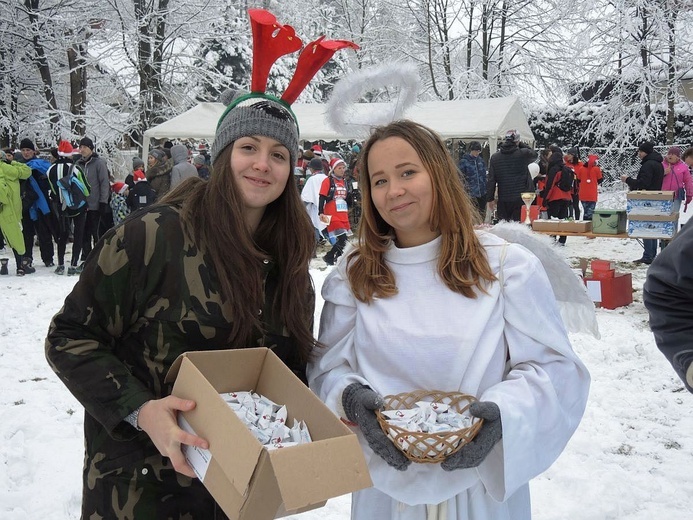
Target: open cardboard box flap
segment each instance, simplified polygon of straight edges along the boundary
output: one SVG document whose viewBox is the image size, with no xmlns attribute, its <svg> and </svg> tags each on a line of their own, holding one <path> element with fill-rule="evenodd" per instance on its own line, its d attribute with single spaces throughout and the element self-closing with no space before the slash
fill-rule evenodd
<svg viewBox="0 0 693 520">
<path fill-rule="evenodd" d="M 167 375 L 167 382 L 175 380 L 173 395 L 196 400 L 196 409 L 183 414 L 197 434 L 209 441 L 212 463 L 204 480 L 205 485 L 231 518 L 255 520 L 282 516 L 322 506 L 327 499 L 371 486 L 370 476 L 356 435 L 314 394 L 286 366 L 273 352 L 265 348 L 247 348 L 234 350 L 189 352 L 177 358 Z M 313 442 L 307 444 L 269 451 L 264 449 L 218 394 L 233 391 L 253 391 L 288 407 L 288 426 L 292 426 L 295 418 L 307 423 Z M 232 498 L 223 481 L 231 482 L 236 492 Z M 225 479 L 218 476 L 221 470 Z"/>
<path fill-rule="evenodd" d="M 627 199 L 662 200 L 673 200 L 675 192 L 673 191 L 654 191 L 636 190 L 627 192 Z"/>
</svg>

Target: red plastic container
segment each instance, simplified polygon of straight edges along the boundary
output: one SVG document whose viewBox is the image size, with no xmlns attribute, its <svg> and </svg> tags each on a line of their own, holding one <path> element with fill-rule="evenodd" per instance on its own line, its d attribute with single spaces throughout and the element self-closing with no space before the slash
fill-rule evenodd
<svg viewBox="0 0 693 520">
<path fill-rule="evenodd" d="M 632 289 L 632 277 L 630 273 L 618 273 L 612 278 L 598 279 L 593 277 L 589 277 L 584 279 L 586 285 L 591 282 L 600 284 L 600 297 L 599 301 L 592 298 L 596 306 L 608 309 L 613 309 L 631 304 L 633 302 Z"/>
</svg>

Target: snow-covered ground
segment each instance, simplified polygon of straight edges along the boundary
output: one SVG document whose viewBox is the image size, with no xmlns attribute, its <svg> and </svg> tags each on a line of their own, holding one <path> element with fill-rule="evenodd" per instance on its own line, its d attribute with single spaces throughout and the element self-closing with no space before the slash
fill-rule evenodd
<svg viewBox="0 0 693 520">
<path fill-rule="evenodd" d="M 655 346 L 641 298 L 647 267 L 630 264 L 643 252 L 636 240 L 568 238 L 567 247 L 558 249 L 576 268 L 578 257 L 606 259 L 616 262 L 620 271 L 633 273 L 634 303 L 625 308 L 596 310 L 602 339 L 582 334 L 570 335 L 575 349 L 591 371 L 592 385 L 587 411 L 579 429 L 556 464 L 531 483 L 534 520 L 604 520 L 611 519 L 650 520 L 654 518 L 685 520 L 693 519 L 693 399 Z M 35 274 L 22 277 L 0 276 L 0 469 L 0 518 L 4 520 L 74 520 L 79 518 L 82 457 L 82 408 L 45 363 L 43 344 L 49 321 L 73 286 L 76 278 L 54 275 L 52 270 L 39 265 Z M 323 509 L 291 517 L 297 520 L 348 520 L 350 499 L 346 496 L 330 500 Z M 321 260 L 313 260 L 312 273 L 318 290 L 329 268 Z M 319 298 L 316 317 L 323 304 Z"/>
</svg>

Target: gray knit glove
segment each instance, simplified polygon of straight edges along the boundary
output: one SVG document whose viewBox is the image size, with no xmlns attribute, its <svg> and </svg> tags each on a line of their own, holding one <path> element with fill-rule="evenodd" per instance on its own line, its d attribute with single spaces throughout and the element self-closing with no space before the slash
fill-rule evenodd
<svg viewBox="0 0 693 520">
<path fill-rule="evenodd" d="M 474 439 L 442 462 L 441 467 L 447 471 L 477 467 L 486 457 L 491 450 L 502 437 L 502 428 L 500 410 L 498 406 L 492 402 L 476 402 L 471 404 L 469 411 L 471 415 L 484 419 L 484 423 Z"/>
<path fill-rule="evenodd" d="M 383 398 L 367 386 L 359 383 L 353 383 L 343 390 L 342 399 L 342 405 L 348 420 L 358 425 L 370 448 L 391 466 L 398 470 L 405 470 L 411 462 L 394 444 L 381 429 L 374 411 L 383 407 Z"/>
</svg>

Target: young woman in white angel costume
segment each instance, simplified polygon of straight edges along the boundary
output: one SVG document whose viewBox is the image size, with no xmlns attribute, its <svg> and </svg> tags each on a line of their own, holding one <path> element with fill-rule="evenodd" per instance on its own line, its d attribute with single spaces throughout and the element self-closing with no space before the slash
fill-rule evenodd
<svg viewBox="0 0 693 520">
<path fill-rule="evenodd" d="M 456 168 L 440 137 L 428 128 L 410 121 L 397 121 L 375 129 L 363 147 L 360 167 L 363 210 L 358 242 L 327 277 L 321 290 L 325 303 L 321 318 L 319 341 L 324 345 L 308 368 L 310 387 L 338 414 L 354 427 L 366 456 L 374 486 L 352 495 L 352 520 L 390 519 L 405 520 L 525 520 L 531 517 L 528 481 L 546 470 L 561 453 L 580 422 L 587 400 L 590 379 L 587 369 L 572 350 L 552 285 L 539 258 L 520 244 L 508 242 L 491 232 L 475 228 L 475 211 L 458 178 Z M 382 396 L 424 389 L 461 392 L 478 397 L 469 411 L 485 420 L 475 439 L 439 464 L 411 463 L 380 429 L 374 410 L 383 405 Z"/>
</svg>

